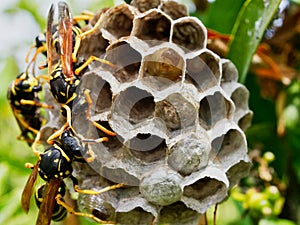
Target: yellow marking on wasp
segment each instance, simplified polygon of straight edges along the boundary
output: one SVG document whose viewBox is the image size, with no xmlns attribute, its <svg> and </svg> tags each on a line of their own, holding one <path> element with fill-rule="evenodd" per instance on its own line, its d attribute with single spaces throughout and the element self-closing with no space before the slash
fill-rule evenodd
<svg viewBox="0 0 300 225">
<path fill-rule="evenodd" d="M 67 104 L 76 98 L 77 94 L 75 93 L 74 92 L 71 98 L 68 98 L 67 102 L 65 103 Z"/>
<path fill-rule="evenodd" d="M 64 158 L 69 162 L 71 161 L 69 157 L 68 157 L 66 153 L 65 155 L 65 153 L 59 146 L 55 145 L 55 146 L 61 153 Z"/>
</svg>

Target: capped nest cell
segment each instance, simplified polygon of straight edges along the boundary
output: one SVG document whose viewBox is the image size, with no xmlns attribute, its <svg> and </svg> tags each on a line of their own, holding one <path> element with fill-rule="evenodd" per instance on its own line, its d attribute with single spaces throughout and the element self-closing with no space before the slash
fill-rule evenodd
<svg viewBox="0 0 300 225">
<path fill-rule="evenodd" d="M 205 213 L 209 207 L 225 199 L 230 188 L 248 173 L 250 162 L 247 155 L 247 145 L 244 131 L 250 126 L 252 114 L 248 107 L 249 94 L 247 89 L 237 82 L 238 72 L 230 60 L 222 59 L 210 50 L 206 49 L 207 31 L 201 21 L 194 17 L 189 16 L 186 7 L 174 1 L 155 1 L 135 0 L 130 4 L 122 4 L 103 11 L 101 15 L 103 19 L 99 32 L 92 34 L 84 40 L 79 53 L 84 58 L 96 48 L 100 56 L 116 65 L 118 69 L 113 69 L 98 62 L 91 63 L 88 69 L 81 77 L 80 94 L 82 90 L 88 89 L 92 99 L 91 118 L 116 133 L 116 137 L 110 137 L 108 142 L 89 144 L 95 154 L 95 159 L 88 166 L 78 163 L 74 167 L 75 175 L 80 181 L 80 188 L 98 190 L 114 183 L 125 183 L 125 187 L 107 192 L 97 196 L 79 194 L 79 209 L 93 214 L 101 219 L 112 220 L 122 224 L 148 224 L 152 223 L 185 224 L 197 224 L 199 214 Z M 77 113 L 74 106 L 72 112 L 72 121 L 75 131 L 86 138 L 99 138 L 107 135 L 93 127 L 81 122 L 82 113 Z M 50 120 L 43 129 L 56 127 L 60 128 L 63 123 L 56 118 L 58 107 L 54 110 L 49 110 Z"/>
</svg>

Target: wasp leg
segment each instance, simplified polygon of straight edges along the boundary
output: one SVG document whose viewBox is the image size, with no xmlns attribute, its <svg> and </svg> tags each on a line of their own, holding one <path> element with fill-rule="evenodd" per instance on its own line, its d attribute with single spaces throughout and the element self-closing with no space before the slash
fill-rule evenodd
<svg viewBox="0 0 300 225">
<path fill-rule="evenodd" d="M 86 162 L 93 162 L 95 158 L 95 154 L 90 148 L 89 143 L 97 143 L 108 142 L 109 139 L 106 137 L 101 137 L 103 138 L 93 139 L 82 139 L 82 142 L 86 142 L 88 146 L 88 154 L 91 156 L 87 158 L 85 158 Z"/>
<path fill-rule="evenodd" d="M 36 60 L 38 54 L 46 50 L 45 47 L 46 46 L 41 46 L 38 48 L 37 49 L 29 63 L 30 64 Z M 30 52 L 34 46 L 31 46 L 31 47 L 28 54 L 27 53 L 26 59 L 26 63 L 27 63 L 29 62 L 29 58 Z"/>
<path fill-rule="evenodd" d="M 104 193 L 108 191 L 124 187 L 126 185 L 122 183 L 113 185 L 103 188 L 99 191 L 91 190 L 85 190 L 79 189 L 78 185 L 74 185 L 74 190 L 79 193 L 83 194 L 96 195 Z"/>
<path fill-rule="evenodd" d="M 92 142 L 96 143 L 107 142 L 109 139 L 106 137 L 101 137 L 103 138 L 93 139 L 84 139 L 81 141 L 86 142 Z"/>
<path fill-rule="evenodd" d="M 88 21 L 92 19 L 94 15 L 94 13 L 89 11 L 84 11 L 80 13 L 82 14 L 81 15 L 75 16 L 73 18 L 73 23 L 78 23 L 80 21 Z"/>
<path fill-rule="evenodd" d="M 61 106 L 66 110 L 67 114 L 67 121 L 60 129 L 55 132 L 49 137 L 48 136 L 47 143 L 49 144 L 53 144 L 53 143 L 52 139 L 53 140 L 57 138 L 62 134 L 65 129 L 69 127 L 73 129 L 71 125 L 71 110 L 69 106 L 65 104 Z"/>
<path fill-rule="evenodd" d="M 117 69 L 117 66 L 110 62 L 104 59 L 99 58 L 95 56 L 91 56 L 83 63 L 85 64 L 83 64 L 75 70 L 75 74 L 77 75 L 92 62 L 94 61 L 98 61 L 111 67 L 114 69 Z"/>
<path fill-rule="evenodd" d="M 42 62 L 38 67 L 39 71 L 40 70 L 47 68 L 48 68 L 48 62 L 44 61 L 46 62 Z"/>
<path fill-rule="evenodd" d="M 30 144 L 34 143 L 33 142 L 30 138 L 25 138 L 22 133 L 21 134 L 17 136 L 17 140 L 21 141 L 25 141 Z"/>
<path fill-rule="evenodd" d="M 30 169 L 32 169 L 36 166 L 34 164 L 30 163 L 25 163 L 25 168 Z"/>
<path fill-rule="evenodd" d="M 88 151 L 89 157 L 85 158 L 85 160 L 88 164 L 89 163 L 94 161 L 96 157 L 95 154 L 90 148 L 89 144 L 87 144 L 88 146 Z"/>
<path fill-rule="evenodd" d="M 93 190 L 79 189 L 78 182 L 78 180 L 73 176 L 70 177 L 72 181 L 74 186 L 74 190 L 77 192 L 82 194 L 95 195 L 101 194 L 106 192 L 112 190 L 124 187 L 126 185 L 123 183 L 117 184 L 106 187 L 101 189 L 102 190 L 97 191 Z"/>
<path fill-rule="evenodd" d="M 91 120 L 90 109 L 91 111 L 92 102 L 91 95 L 90 97 L 89 91 L 90 90 L 86 89 L 85 88 L 84 93 L 88 106 L 87 115 L 87 119 L 91 121 L 96 128 L 97 128 L 106 134 L 110 136 L 116 136 L 116 133 L 113 132 L 109 130 L 103 126 L 96 122 Z"/>
<path fill-rule="evenodd" d="M 25 58 L 25 62 L 28 63 L 29 61 L 29 57 L 33 48 L 35 48 L 35 45 L 34 45 L 30 46 L 30 47 L 27 54 Z"/>
<path fill-rule="evenodd" d="M 23 119 L 21 115 L 16 111 L 18 110 L 15 110 L 14 115 L 15 115 L 17 119 L 24 128 L 30 131 L 36 135 L 39 131 L 31 127 L 26 121 L 26 120 Z"/>
<path fill-rule="evenodd" d="M 106 224 L 115 224 L 115 222 L 109 221 L 104 221 L 91 214 L 86 213 L 78 212 L 75 211 L 72 206 L 71 206 L 62 200 L 62 196 L 59 194 L 58 194 L 55 199 L 56 199 L 57 203 L 58 204 L 64 207 L 69 213 L 77 216 L 81 216 L 93 219 L 94 220 L 99 223 Z"/>
<path fill-rule="evenodd" d="M 53 109 L 54 107 L 50 105 L 43 103 L 32 100 L 29 100 L 21 99 L 20 102 L 22 105 L 31 105 L 44 108 Z"/>
<path fill-rule="evenodd" d="M 73 53 L 72 54 L 72 58 L 73 62 L 76 62 L 77 60 L 77 54 L 79 50 L 81 42 L 81 41 L 84 37 L 89 35 L 93 33 L 100 27 L 102 20 L 102 14 L 96 23 L 93 27 L 94 28 L 89 29 L 88 31 L 84 32 L 79 35 L 76 36 L 75 44 Z"/>
<path fill-rule="evenodd" d="M 49 82 L 49 77 L 46 75 L 39 75 L 35 77 L 38 79 L 38 80 L 43 79 L 47 82 Z M 44 84 L 44 82 L 41 83 Z"/>
<path fill-rule="evenodd" d="M 37 145 L 39 142 L 41 137 L 41 133 L 39 132 L 38 132 L 34 141 L 31 147 L 32 147 L 32 150 L 35 155 L 40 159 L 42 154 L 43 154 L 43 153 L 37 150 Z"/>
</svg>

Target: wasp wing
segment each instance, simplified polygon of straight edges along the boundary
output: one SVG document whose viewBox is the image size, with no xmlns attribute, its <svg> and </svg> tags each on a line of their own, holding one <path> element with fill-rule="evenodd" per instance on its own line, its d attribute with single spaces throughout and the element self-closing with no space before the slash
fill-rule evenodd
<svg viewBox="0 0 300 225">
<path fill-rule="evenodd" d="M 54 48 L 53 43 L 53 36 L 52 32 L 54 17 L 54 11 L 55 9 L 54 4 L 52 4 L 49 11 L 47 21 L 46 39 L 47 51 L 47 55 L 48 73 L 48 77 L 50 77 L 52 71 L 53 57 L 54 54 L 53 53 Z"/>
<path fill-rule="evenodd" d="M 33 189 L 35 185 L 38 173 L 39 161 L 32 169 L 32 171 L 25 185 L 24 189 L 22 193 L 21 202 L 22 207 L 25 212 L 28 213 L 30 205 L 30 199 L 33 193 Z"/>
<path fill-rule="evenodd" d="M 36 225 L 50 225 L 54 209 L 56 202 L 55 196 L 56 197 L 58 193 L 58 190 L 62 181 L 61 179 L 51 179 L 47 185 L 47 187 L 44 193 L 43 194 L 43 200 L 40 206 L 38 217 L 36 223 Z"/>
<path fill-rule="evenodd" d="M 69 9 L 67 4 L 64 2 L 59 2 L 58 5 L 59 9 L 58 14 L 59 12 L 58 23 L 58 27 L 59 39 L 60 49 L 61 59 L 63 74 L 70 78 L 74 77 L 73 76 L 72 63 L 73 37 L 72 36 L 72 31 L 73 23 L 72 16 Z"/>
</svg>

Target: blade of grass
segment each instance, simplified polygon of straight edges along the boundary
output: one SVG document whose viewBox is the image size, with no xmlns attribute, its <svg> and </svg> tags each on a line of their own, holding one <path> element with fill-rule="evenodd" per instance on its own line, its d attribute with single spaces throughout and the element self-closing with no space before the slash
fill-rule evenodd
<svg viewBox="0 0 300 225">
<path fill-rule="evenodd" d="M 230 49 L 228 54 L 228 58 L 235 64 L 239 72 L 239 82 L 244 83 L 246 78 L 247 72 L 253 56 L 259 44 L 268 25 L 273 17 L 279 6 L 281 0 L 247 0 L 244 4 L 238 16 L 235 24 L 232 31 L 232 40 L 230 45 Z"/>
</svg>

